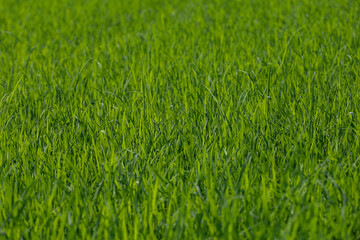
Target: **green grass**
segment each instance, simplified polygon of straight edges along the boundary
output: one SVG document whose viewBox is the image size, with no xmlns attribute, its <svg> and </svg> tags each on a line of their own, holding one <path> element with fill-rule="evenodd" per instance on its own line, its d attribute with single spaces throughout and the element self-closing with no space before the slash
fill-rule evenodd
<svg viewBox="0 0 360 240">
<path fill-rule="evenodd" d="M 0 0 L 0 238 L 9 239 L 301 239 L 360 239 L 360 231 L 360 6 L 357 0 L 284 1 L 246 0 L 239 1 L 166 0 L 90 0 L 86 1 Z"/>
</svg>

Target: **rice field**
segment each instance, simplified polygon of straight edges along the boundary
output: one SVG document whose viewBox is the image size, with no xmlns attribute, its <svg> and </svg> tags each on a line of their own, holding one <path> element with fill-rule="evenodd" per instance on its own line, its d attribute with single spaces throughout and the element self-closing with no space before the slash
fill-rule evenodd
<svg viewBox="0 0 360 240">
<path fill-rule="evenodd" d="M 34 0 L 0 0 L 0 239 L 360 239 L 360 3 L 356 0 L 268 0 L 62 0 L 56 1 Z"/>
</svg>

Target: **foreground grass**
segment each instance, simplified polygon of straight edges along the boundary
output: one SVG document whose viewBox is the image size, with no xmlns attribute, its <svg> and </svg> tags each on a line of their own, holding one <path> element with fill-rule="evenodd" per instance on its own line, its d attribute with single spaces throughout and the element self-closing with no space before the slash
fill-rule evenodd
<svg viewBox="0 0 360 240">
<path fill-rule="evenodd" d="M 12 239 L 90 239 L 116 238 L 127 239 L 191 239 L 218 238 L 353 239 L 360 238 L 359 107 L 360 91 L 360 8 L 356 1 L 263 1 L 257 0 L 235 1 L 152 1 L 148 0 L 116 1 L 28 1 L 0 0 L 0 237 Z"/>
</svg>

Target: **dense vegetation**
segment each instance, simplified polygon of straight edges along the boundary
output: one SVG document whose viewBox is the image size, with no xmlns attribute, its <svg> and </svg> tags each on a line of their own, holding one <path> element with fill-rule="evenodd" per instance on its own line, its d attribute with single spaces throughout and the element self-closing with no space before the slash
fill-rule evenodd
<svg viewBox="0 0 360 240">
<path fill-rule="evenodd" d="M 0 237 L 12 239 L 159 239 L 360 239 L 360 128 L 360 4 L 355 0 L 286 1 L 244 0 L 240 1 L 164 0 L 67 0 L 57 1 L 35 0 L 0 0 Z"/>
</svg>

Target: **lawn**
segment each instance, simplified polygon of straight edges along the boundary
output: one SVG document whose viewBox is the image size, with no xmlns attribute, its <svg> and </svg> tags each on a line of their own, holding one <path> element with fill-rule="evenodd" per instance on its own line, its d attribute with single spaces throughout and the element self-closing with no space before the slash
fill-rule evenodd
<svg viewBox="0 0 360 240">
<path fill-rule="evenodd" d="M 360 239 L 360 3 L 356 0 L 171 0 L 26 0 L 0 0 L 0 239 Z"/>
</svg>

